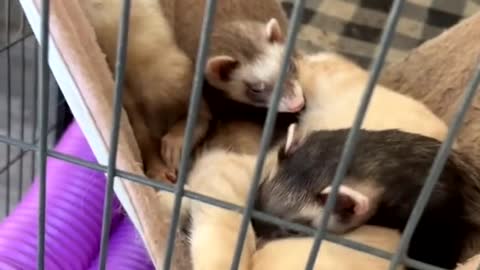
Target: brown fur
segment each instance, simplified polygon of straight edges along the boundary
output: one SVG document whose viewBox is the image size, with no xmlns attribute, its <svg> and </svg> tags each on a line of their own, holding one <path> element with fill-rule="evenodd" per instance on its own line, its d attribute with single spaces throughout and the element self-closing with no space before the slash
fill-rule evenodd
<svg viewBox="0 0 480 270">
<path fill-rule="evenodd" d="M 207 65 L 205 69 L 205 77 L 207 81 L 224 95 L 236 101 L 260 107 L 268 107 L 271 94 L 278 75 L 287 28 L 287 18 L 279 2 L 274 0 L 228 0 L 226 1 L 218 1 L 214 17 L 214 24 L 210 39 Z M 206 0 L 160 0 L 163 7 L 168 8 L 167 13 L 174 31 L 177 42 L 181 49 L 186 52 L 189 58 L 196 62 L 205 8 Z M 289 76 L 285 83 L 284 100 L 286 108 L 279 106 L 280 110 L 297 112 L 303 107 L 304 101 L 294 72 L 289 72 Z M 260 85 L 261 81 L 265 87 L 257 93 L 249 92 L 249 86 L 254 85 Z M 271 19 L 275 19 L 277 23 L 269 24 Z M 268 34 L 267 28 L 276 30 Z M 276 25 L 272 28 L 268 28 L 268 25 Z M 261 68 L 255 65 L 260 63 Z"/>
<path fill-rule="evenodd" d="M 250 36 L 256 32 L 248 31 L 248 24 L 240 25 L 235 30 L 224 25 L 236 21 L 257 21 L 266 23 L 269 19 L 273 17 L 277 19 L 282 30 L 286 33 L 288 21 L 281 7 L 277 1 L 273 0 L 266 0 L 262 1 L 252 0 L 224 0 L 217 1 L 217 5 L 210 49 L 210 55 L 219 54 L 223 53 L 222 48 L 232 47 L 233 49 L 228 51 L 238 55 L 250 55 L 254 56 L 253 52 L 246 52 L 241 50 L 247 47 L 260 49 L 255 41 L 258 36 Z M 175 18 L 170 22 L 174 29 L 176 39 L 179 45 L 191 59 L 196 59 L 206 0 L 160 0 L 161 5 L 170 9 L 165 11 L 169 18 Z M 236 54 L 242 51 L 244 54 Z M 240 30 L 240 32 L 233 31 Z M 260 51 L 253 51 L 257 53 Z"/>
<path fill-rule="evenodd" d="M 218 1 L 215 16 L 213 30 L 210 39 L 210 47 L 207 64 L 205 68 L 205 77 L 209 85 L 216 89 L 215 94 L 224 96 L 234 101 L 257 107 L 268 107 L 277 74 L 275 73 L 280 63 L 280 52 L 283 48 L 283 37 L 287 30 L 287 19 L 279 3 L 274 0 L 255 1 L 249 0 L 230 0 L 226 1 Z M 206 1 L 178 0 L 159 0 L 165 15 L 174 31 L 177 44 L 194 63 L 197 56 Z M 299 110 L 304 103 L 303 96 L 296 80 L 295 69 L 292 69 L 285 83 L 285 90 L 279 110 Z M 184 130 L 179 127 L 165 137 L 162 155 L 167 156 L 173 165 L 178 165 Z M 230 147 L 222 142 L 223 138 L 229 137 L 231 133 L 217 136 L 213 131 L 213 138 L 209 139 L 208 145 Z M 268 23 L 273 17 L 277 20 L 280 33 L 273 31 L 272 37 L 267 34 Z M 258 61 L 268 61 L 271 73 L 264 74 L 255 65 Z M 249 87 L 262 85 L 258 82 L 264 82 L 265 89 L 258 93 L 251 92 Z M 225 128 L 227 133 L 234 126 L 227 121 L 221 121 L 219 130 Z M 243 121 L 239 126 L 246 126 L 250 129 L 258 129 Z M 168 145 L 178 145 L 177 149 L 168 149 Z M 216 106 L 215 102 L 207 101 L 209 107 Z M 241 131 L 243 135 L 249 133 L 245 131 Z M 276 61 L 265 60 L 265 57 Z M 274 37 L 273 41 L 268 38 Z"/>
<path fill-rule="evenodd" d="M 181 146 L 175 136 L 185 123 L 186 112 L 190 94 L 193 68 L 191 60 L 177 47 L 173 33 L 163 15 L 159 5 L 156 0 L 137 0 L 132 2 L 130 14 L 129 35 L 127 52 L 126 81 L 127 88 L 124 99 L 124 103 L 141 150 L 144 167 L 149 177 L 164 179 L 172 173 L 172 169 L 176 164 L 172 160 L 171 156 L 178 156 Z M 105 53 L 109 64 L 113 72 L 116 59 L 117 39 L 122 2 L 113 0 L 80 0 L 83 10 L 94 28 L 99 44 Z M 210 116 L 204 104 L 195 133 L 194 143 L 198 142 L 205 134 Z M 162 162 L 160 155 L 161 148 L 163 153 L 168 153 Z M 171 166 L 169 170 L 164 162 Z M 172 133 L 168 134 L 171 129 Z"/>
</svg>

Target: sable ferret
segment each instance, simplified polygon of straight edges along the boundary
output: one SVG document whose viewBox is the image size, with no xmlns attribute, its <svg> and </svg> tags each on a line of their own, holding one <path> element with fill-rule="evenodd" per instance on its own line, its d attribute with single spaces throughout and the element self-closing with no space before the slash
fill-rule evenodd
<svg viewBox="0 0 480 270">
<path fill-rule="evenodd" d="M 123 102 L 136 137 L 142 156 L 146 173 L 149 177 L 163 179 L 173 177 L 171 170 L 166 167 L 160 156 L 160 141 L 167 132 L 175 133 L 185 120 L 191 88 L 193 68 L 192 62 L 176 44 L 174 35 L 156 0 L 134 0 L 131 4 L 126 70 L 126 86 Z M 94 29 L 99 44 L 105 54 L 112 71 L 114 70 L 122 2 L 115 0 L 81 0 L 79 3 Z M 208 111 L 202 110 L 196 129 L 197 140 L 205 135 L 210 117 Z"/>
<path fill-rule="evenodd" d="M 272 91 L 279 76 L 287 31 L 287 18 L 279 2 L 275 0 L 230 0 L 226 1 L 218 1 L 214 17 L 214 23 L 210 39 L 207 64 L 205 68 L 205 78 L 215 89 L 219 90 L 217 94 L 227 96 L 231 99 L 251 105 L 261 107 L 268 107 Z M 170 18 L 178 45 L 194 61 L 196 60 L 205 8 L 206 0 L 164 0 L 160 0 Z M 284 85 L 284 94 L 279 107 L 279 112 L 298 112 L 304 107 L 304 100 L 301 88 L 298 83 L 294 60 L 299 52 L 295 52 L 292 58 Z"/>
<path fill-rule="evenodd" d="M 284 50 L 285 36 L 287 29 L 287 18 L 280 4 L 274 0 L 230 0 L 228 1 L 218 1 L 214 17 L 214 24 L 210 39 L 210 44 L 205 72 L 206 85 L 204 98 L 212 111 L 216 122 L 211 133 L 214 137 L 207 140 L 209 146 L 224 146 L 226 141 L 221 140 L 225 135 L 215 136 L 224 129 L 232 129 L 234 120 L 229 117 L 232 111 L 238 110 L 243 113 L 248 110 L 257 112 L 256 118 L 265 117 L 265 110 L 257 110 L 248 107 L 268 108 L 274 87 L 278 79 Z M 177 43 L 192 61 L 196 61 L 200 39 L 201 29 L 205 8 L 206 0 L 159 0 L 174 31 Z M 289 113 L 296 113 L 303 109 L 305 103 L 302 90 L 298 83 L 295 64 L 296 52 L 289 64 L 289 68 L 283 88 L 283 94 L 278 108 L 278 112 Z M 168 163 L 175 167 L 179 160 L 183 132 L 177 132 L 173 135 L 167 135 L 162 141 L 162 146 L 169 154 L 163 155 Z M 242 118 L 239 125 L 247 125 L 257 132 L 257 127 L 251 125 L 247 119 Z M 241 104 L 226 107 L 225 103 L 232 104 L 231 100 Z M 218 105 L 224 109 L 218 110 Z M 231 148 L 237 148 L 238 143 Z"/>
<path fill-rule="evenodd" d="M 188 209 L 190 216 L 190 237 L 193 270 L 214 269 L 229 269 L 234 252 L 242 218 L 241 214 L 197 201 L 183 200 Z M 190 174 L 188 188 L 202 194 L 242 206 L 246 200 L 256 160 L 256 155 L 240 154 L 220 149 L 206 152 L 196 162 Z M 310 248 L 312 238 L 276 240 L 268 243 L 260 250 L 256 250 L 256 237 L 253 227 L 249 225 L 246 241 L 242 253 L 239 269 L 278 269 L 278 260 L 273 260 L 274 255 L 283 256 L 284 267 L 303 264 Z M 332 266 L 332 262 L 347 254 L 351 254 L 352 263 L 356 263 L 363 270 L 380 269 L 385 269 L 385 261 L 365 255 L 359 255 L 359 252 L 327 243 L 320 253 L 320 258 L 317 262 L 317 267 L 328 270 L 337 270 L 336 266 Z M 376 228 L 361 228 L 346 235 L 347 238 L 390 251 L 394 248 L 398 241 L 398 233 L 393 230 Z M 277 151 L 271 151 L 268 155 L 265 164 L 262 181 L 266 181 L 275 175 L 279 165 Z M 287 245 L 293 249 L 288 254 L 278 253 L 284 251 Z M 183 212 L 183 218 L 187 217 L 187 212 Z M 348 262 L 341 267 L 349 267 Z"/>
<path fill-rule="evenodd" d="M 420 135 L 394 130 L 372 131 L 361 130 L 354 158 L 342 184 L 334 211 L 329 221 L 327 228 L 330 232 L 343 233 L 365 223 L 403 230 L 423 185 L 441 143 L 435 139 Z M 330 131 L 315 131 L 305 137 L 290 138 L 285 145 L 278 153 L 278 169 L 273 176 L 264 181 L 260 187 L 257 205 L 259 209 L 283 218 L 316 227 L 321 223 L 323 206 L 330 191 L 330 188 L 349 129 L 341 129 Z M 480 229 L 480 177 L 479 170 L 465 157 L 453 149 L 434 190 L 411 241 L 408 252 L 408 257 L 451 270 L 462 260 L 462 250 L 466 248 L 473 235 L 477 234 Z"/>
</svg>

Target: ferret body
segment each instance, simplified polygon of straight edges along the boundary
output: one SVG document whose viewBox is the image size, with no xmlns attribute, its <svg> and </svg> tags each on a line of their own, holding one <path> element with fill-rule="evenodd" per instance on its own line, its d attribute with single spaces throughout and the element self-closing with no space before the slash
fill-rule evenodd
<svg viewBox="0 0 480 270">
<path fill-rule="evenodd" d="M 165 179 L 169 170 L 161 159 L 160 140 L 169 132 L 175 133 L 184 122 L 186 115 L 191 88 L 193 68 L 192 62 L 176 44 L 175 37 L 156 0 L 135 0 L 131 5 L 126 70 L 126 89 L 123 102 L 138 142 L 147 175 L 153 178 Z M 121 10 L 121 1 L 111 0 L 81 0 L 79 3 L 94 29 L 99 44 L 105 54 L 112 72 L 115 66 Z M 196 132 L 198 141 L 206 132 L 210 116 L 208 111 L 202 110 L 197 126 Z"/>
<path fill-rule="evenodd" d="M 338 54 L 329 52 L 322 52 L 302 57 L 297 63 L 299 79 L 305 94 L 307 104 L 307 108 L 301 117 L 299 129 L 304 132 L 308 132 L 312 130 L 332 130 L 351 127 L 359 107 L 367 82 L 369 74 L 362 68 Z M 440 140 L 445 139 L 447 132 L 447 125 L 422 103 L 404 95 L 395 92 L 381 85 L 376 85 L 369 104 L 366 115 L 362 124 L 362 129 L 373 130 L 398 129 L 402 131 L 419 134 Z"/>
<path fill-rule="evenodd" d="M 372 131 L 361 130 L 354 158 L 342 184 L 333 213 L 327 227 L 330 232 L 344 233 L 365 223 L 403 230 L 420 192 L 441 143 L 435 139 L 420 135 L 394 130 Z M 299 222 L 315 227 L 321 224 L 323 207 L 330 191 L 330 188 L 349 129 L 341 129 L 333 131 L 314 131 L 306 137 L 300 136 L 288 143 L 288 147 L 279 152 L 278 169 L 274 175 L 261 184 L 258 199 L 258 208 L 287 220 Z M 461 154 L 453 150 L 442 173 L 413 236 L 408 252 L 408 257 L 451 270 L 462 260 L 462 252 L 470 243 L 472 235 L 476 235 L 480 227 L 480 197 L 479 170 Z"/>
<path fill-rule="evenodd" d="M 208 83 L 218 90 L 218 94 L 227 96 L 233 100 L 260 107 L 268 107 L 272 91 L 279 76 L 283 55 L 288 22 L 285 14 L 279 2 L 275 0 L 231 0 L 227 1 L 218 1 L 214 15 L 214 22 L 210 39 L 207 64 L 205 68 L 205 77 Z M 206 0 L 173 0 L 161 0 L 162 4 L 170 8 L 171 17 L 176 39 L 180 47 L 192 60 L 196 61 L 200 38 L 201 28 L 204 16 Z M 298 83 L 295 65 L 295 60 L 299 53 L 295 52 L 289 63 L 290 67 L 284 85 L 284 95 L 280 102 L 279 111 L 284 112 L 298 112 L 304 107 L 304 101 L 301 89 Z"/>
<path fill-rule="evenodd" d="M 190 239 L 193 270 L 214 269 L 230 269 L 242 218 L 242 214 L 200 202 L 184 199 L 184 204 L 188 204 L 190 215 Z M 197 162 L 192 170 L 189 180 L 189 189 L 214 198 L 238 205 L 244 206 L 248 193 L 256 160 L 256 155 L 240 154 L 219 149 L 206 152 Z M 244 270 L 251 269 L 303 269 L 313 238 L 293 238 L 270 241 L 256 251 L 256 235 L 250 223 L 241 258 L 239 268 Z M 358 269 L 387 269 L 388 261 L 328 242 L 322 249 L 315 269 L 333 270 L 342 269 L 356 264 Z M 399 240 L 399 234 L 397 230 L 365 226 L 346 234 L 346 238 L 392 252 Z M 276 170 L 276 152 L 271 152 L 266 159 L 263 175 L 268 178 Z M 349 262 L 336 261 L 348 255 Z M 344 268 L 338 268 L 339 263 Z M 285 249 L 290 246 L 289 252 Z"/>
<path fill-rule="evenodd" d="M 253 255 L 253 270 L 282 270 L 303 269 L 305 268 L 313 241 L 313 237 L 292 237 L 268 242 Z M 389 260 L 388 260 L 337 244 L 325 240 L 322 244 L 316 263 L 313 270 L 349 270 L 353 269 L 366 270 L 387 270 L 389 266 Z M 344 238 L 386 251 L 391 253 L 395 252 L 400 241 L 400 235 L 398 231 L 382 227 L 365 225 L 343 235 Z M 400 265 L 397 269 L 404 269 Z"/>
</svg>

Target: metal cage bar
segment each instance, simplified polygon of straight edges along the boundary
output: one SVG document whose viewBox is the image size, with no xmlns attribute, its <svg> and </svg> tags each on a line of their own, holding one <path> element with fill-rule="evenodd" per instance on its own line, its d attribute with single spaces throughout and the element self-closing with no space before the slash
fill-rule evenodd
<svg viewBox="0 0 480 270">
<path fill-rule="evenodd" d="M 184 188 L 187 177 L 187 161 L 192 149 L 193 129 L 196 123 L 198 114 L 200 107 L 200 103 L 203 90 L 204 70 L 206 64 L 208 51 L 210 43 L 210 36 L 214 21 L 214 16 L 216 8 L 217 0 L 207 0 L 205 7 L 197 56 L 197 60 L 195 64 L 195 70 L 192 88 L 192 92 L 189 104 L 187 120 L 185 130 L 184 144 L 182 148 L 181 157 L 179 168 L 178 180 L 175 186 L 174 192 L 175 196 L 174 204 L 169 233 L 166 245 L 167 245 L 165 260 L 163 266 L 163 270 L 170 270 L 172 257 L 173 257 L 175 240 L 176 236 L 176 231 L 179 219 L 183 194 L 185 193 Z"/>
<path fill-rule="evenodd" d="M 262 174 L 264 164 L 272 137 L 280 99 L 283 91 L 283 84 L 286 78 L 287 71 L 289 60 L 293 52 L 303 13 L 304 0 L 298 0 L 295 4 L 288 30 L 287 36 L 287 40 L 283 57 L 282 58 L 282 64 L 279 76 L 279 80 L 275 83 L 271 101 L 268 110 L 262 133 L 260 148 L 255 167 L 253 176 L 246 203 L 246 207 L 243 213 L 240 230 L 238 237 L 234 255 L 231 266 L 231 270 L 234 270 L 238 268 L 240 262 L 241 254 L 247 234 L 248 226 L 250 222 L 251 216 L 255 201 L 255 198 Z"/>
<path fill-rule="evenodd" d="M 309 270 L 313 269 L 321 243 L 325 235 L 327 224 L 335 203 L 340 185 L 345 176 L 353 157 L 361 126 L 367 111 L 370 100 L 373 94 L 374 89 L 377 82 L 389 48 L 394 35 L 396 26 L 405 0 L 395 0 L 387 20 L 385 30 L 382 34 L 380 42 L 380 47 L 374 60 L 366 87 L 356 114 L 354 122 L 350 130 L 342 152 L 340 160 L 333 179 L 331 192 L 325 204 L 322 221 L 317 233 L 307 262 L 306 269 Z"/>
<path fill-rule="evenodd" d="M 23 142 L 25 138 L 25 101 L 26 87 L 25 83 L 26 79 L 25 72 L 26 67 L 25 46 L 25 39 L 23 39 L 21 43 L 21 53 L 22 57 L 21 68 L 21 82 L 20 109 L 21 113 L 20 122 L 20 138 Z M 18 186 L 17 203 L 21 201 L 22 195 L 23 180 L 24 174 L 23 175 L 24 163 L 23 155 L 24 157 L 24 151 L 20 151 L 19 169 L 18 173 L 19 177 L 18 182 Z M 26 20 L 25 16 L 21 13 L 22 19 L 22 25 L 20 31 L 23 37 L 26 33 Z"/>
<path fill-rule="evenodd" d="M 11 98 L 12 94 L 11 79 L 11 60 L 10 47 L 7 47 L 6 52 L 6 68 L 7 66 L 6 75 L 6 86 L 7 90 L 6 103 L 7 112 L 6 117 L 7 118 L 6 122 L 7 136 L 10 137 L 11 135 Z M 11 29 L 11 0 L 7 0 L 6 3 L 6 10 L 5 8 L 6 16 L 6 41 L 8 45 L 10 43 Z M 11 182 L 10 175 L 10 170 L 6 170 L 6 192 L 5 215 L 9 215 L 10 203 L 10 186 Z M 11 149 L 10 145 L 6 145 L 5 159 L 7 165 L 10 159 Z"/>
<path fill-rule="evenodd" d="M 38 105 L 36 101 L 37 101 L 38 97 L 38 90 L 37 92 L 39 80 L 38 78 L 39 76 L 39 54 L 40 48 L 36 42 L 35 44 L 33 60 L 34 60 L 33 93 L 34 97 L 33 98 L 33 110 L 34 112 L 38 110 Z M 34 177 L 36 169 L 35 163 L 36 159 L 36 155 L 32 153 L 31 160 L 31 165 L 32 163 L 31 171 L 31 181 L 33 182 Z M 32 131 L 32 143 L 34 143 L 37 133 L 37 118 L 35 117 L 33 118 Z"/>
<path fill-rule="evenodd" d="M 448 130 L 447 137 L 442 143 L 440 148 L 435 158 L 420 194 L 409 218 L 401 239 L 401 241 L 397 251 L 393 258 L 390 266 L 390 270 L 395 270 L 395 269 L 402 259 L 409 245 L 411 238 L 431 195 L 434 187 L 438 180 L 450 153 L 454 139 L 461 127 L 464 117 L 472 102 L 480 83 L 480 64 L 476 69 L 473 77 L 468 86 L 463 100 L 458 109 Z"/>
<path fill-rule="evenodd" d="M 45 263 L 45 239 L 46 209 L 46 185 L 47 135 L 49 94 L 49 70 L 48 61 L 49 39 L 50 0 L 42 0 L 41 11 L 41 20 L 40 43 L 41 51 L 39 65 L 39 96 L 39 130 L 40 138 L 38 144 L 39 174 L 39 194 L 38 237 L 38 247 L 37 268 L 41 270 L 44 269 Z"/>
<path fill-rule="evenodd" d="M 113 185 L 115 177 L 116 162 L 120 125 L 123 93 L 124 89 L 123 85 L 124 83 L 126 60 L 127 55 L 128 37 L 131 0 L 123 0 L 117 48 L 117 55 L 115 71 L 115 84 L 114 103 L 112 123 L 112 128 L 110 136 L 109 152 L 107 172 L 107 184 L 105 192 L 101 235 L 100 254 L 99 269 L 104 270 L 106 266 L 106 262 L 112 210 L 113 190 Z"/>
</svg>

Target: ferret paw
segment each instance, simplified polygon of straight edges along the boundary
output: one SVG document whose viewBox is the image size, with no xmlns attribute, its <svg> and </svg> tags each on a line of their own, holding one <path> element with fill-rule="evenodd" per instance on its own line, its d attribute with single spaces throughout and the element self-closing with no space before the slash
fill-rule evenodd
<svg viewBox="0 0 480 270">
<path fill-rule="evenodd" d="M 150 166 L 146 173 L 146 176 L 153 179 L 161 181 L 167 181 L 172 183 L 176 183 L 177 179 L 177 173 L 176 169 L 171 169 L 166 166 L 162 164 L 155 164 L 154 166 Z"/>
<path fill-rule="evenodd" d="M 162 137 L 161 142 L 161 156 L 164 161 L 168 167 L 173 168 L 178 168 L 180 161 L 181 153 L 183 145 L 183 136 L 178 135 L 169 133 Z"/>
</svg>

